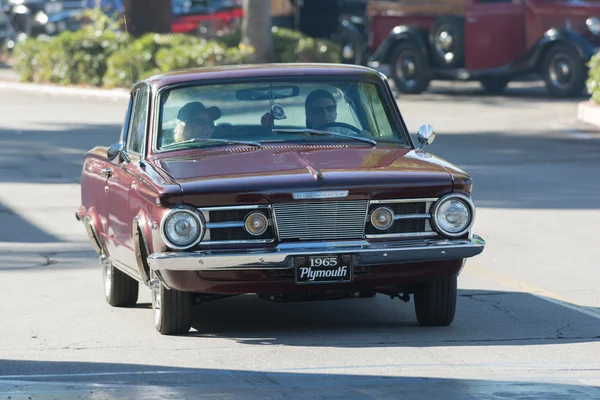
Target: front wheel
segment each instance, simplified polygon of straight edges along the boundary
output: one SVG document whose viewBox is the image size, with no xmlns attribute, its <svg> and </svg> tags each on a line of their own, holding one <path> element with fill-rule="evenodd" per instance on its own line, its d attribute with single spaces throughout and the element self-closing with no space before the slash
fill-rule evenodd
<svg viewBox="0 0 600 400">
<path fill-rule="evenodd" d="M 447 279 L 441 279 L 433 281 L 419 287 L 414 294 L 414 303 L 417 319 L 420 324 L 426 326 L 448 326 L 453 322 L 455 314 L 457 297 L 457 277 Z"/>
<path fill-rule="evenodd" d="M 410 94 L 418 94 L 424 91 L 430 83 L 429 70 L 426 57 L 416 44 L 409 42 L 402 42 L 397 45 L 394 50 L 391 57 L 391 74 L 398 91 Z"/>
<path fill-rule="evenodd" d="M 108 258 L 104 258 L 102 263 L 103 265 L 103 277 L 105 297 L 106 301 L 112 306 L 117 307 L 131 307 L 137 303 L 139 291 L 139 283 L 134 279 L 117 268 L 112 264 Z"/>
<path fill-rule="evenodd" d="M 548 51 L 543 60 L 541 68 L 541 73 L 546 85 L 548 91 L 553 95 L 557 97 L 572 97 L 582 95 L 585 87 L 586 73 L 584 62 L 580 58 L 575 50 L 571 47 L 566 45 L 561 44 L 554 46 Z"/>
<path fill-rule="evenodd" d="M 164 335 L 171 335 L 187 333 L 191 327 L 192 308 L 193 296 L 188 292 L 179 291 L 174 289 L 168 290 L 159 280 L 152 289 L 152 305 L 155 327 L 158 332 Z M 157 277 L 153 275 L 154 280 Z"/>
</svg>

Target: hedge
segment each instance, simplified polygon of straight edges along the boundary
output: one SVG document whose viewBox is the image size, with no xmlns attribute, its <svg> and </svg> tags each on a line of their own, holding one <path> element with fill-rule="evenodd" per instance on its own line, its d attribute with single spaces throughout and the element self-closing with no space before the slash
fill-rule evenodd
<svg viewBox="0 0 600 400">
<path fill-rule="evenodd" d="M 198 67 L 241 64 L 250 62 L 253 49 L 247 49 L 240 44 L 241 35 L 239 31 L 215 40 L 209 40 L 185 34 L 148 34 L 136 39 L 128 38 L 125 33 L 113 30 L 89 30 L 72 32 L 64 32 L 55 37 L 30 38 L 16 45 L 14 52 L 15 69 L 20 75 L 21 81 L 28 82 L 111 87 L 130 87 L 132 82 L 156 74 L 179 69 Z M 311 38 L 291 30 L 273 27 L 274 62 L 280 63 L 309 62 L 340 62 L 340 47 L 330 41 Z"/>
<path fill-rule="evenodd" d="M 589 60 L 588 65 L 589 69 L 588 76 L 586 83 L 588 93 L 591 95 L 591 100 L 600 105 L 600 52 L 598 52 Z"/>
</svg>

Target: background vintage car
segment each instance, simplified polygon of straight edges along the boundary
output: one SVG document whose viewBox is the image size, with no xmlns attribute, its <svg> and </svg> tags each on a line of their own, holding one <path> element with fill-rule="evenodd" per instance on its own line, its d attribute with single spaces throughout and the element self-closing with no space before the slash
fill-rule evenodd
<svg viewBox="0 0 600 400">
<path fill-rule="evenodd" d="M 82 203 L 75 216 L 82 221 L 103 264 L 106 300 L 113 306 L 131 306 L 137 302 L 139 283 L 151 287 L 156 329 L 165 335 L 189 331 L 193 303 L 252 292 L 269 301 L 283 301 L 370 297 L 379 292 L 406 300 L 414 293 L 417 318 L 422 325 L 448 325 L 454 320 L 457 280 L 466 259 L 482 252 L 486 242 L 471 232 L 476 212 L 470 196 L 471 176 L 446 161 L 415 148 L 384 76 L 367 67 L 319 64 L 292 64 L 220 67 L 174 72 L 140 81 L 133 89 L 119 144 L 95 148 L 86 153 L 81 180 Z M 173 132 L 184 117 L 180 107 L 197 99 L 222 108 L 212 138 L 173 142 Z M 316 88 L 326 88 L 336 101 L 337 121 L 306 130 L 305 96 Z M 433 142 L 434 131 L 425 125 L 418 133 L 421 146 Z M 348 133 L 324 131 L 326 125 L 346 129 Z M 274 116 L 274 122 L 265 120 L 265 115 Z"/>
<path fill-rule="evenodd" d="M 446 0 L 424 1 L 402 0 L 369 0 L 367 8 L 368 28 L 361 22 L 355 24 L 351 19 L 344 22 L 348 33 L 354 32 L 354 44 L 348 48 L 348 53 L 363 52 L 362 58 L 375 66 L 387 64 L 397 89 L 405 93 L 420 93 L 427 88 L 431 80 L 448 80 L 479 81 L 486 91 L 496 93 L 502 91 L 510 81 L 533 75 L 543 79 L 549 92 L 554 96 L 565 97 L 579 96 L 583 93 L 587 71 L 587 64 L 600 42 L 600 2 L 587 2 L 532 0 L 503 0 L 495 1 L 473 0 Z"/>
</svg>

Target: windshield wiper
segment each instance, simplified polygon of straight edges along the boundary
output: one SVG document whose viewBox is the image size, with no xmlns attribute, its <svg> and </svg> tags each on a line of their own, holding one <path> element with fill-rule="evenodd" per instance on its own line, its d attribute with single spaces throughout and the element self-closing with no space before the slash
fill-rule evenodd
<svg viewBox="0 0 600 400">
<path fill-rule="evenodd" d="M 271 129 L 275 133 L 283 133 L 298 134 L 302 134 L 306 133 L 318 135 L 328 135 L 349 138 L 369 143 L 375 146 L 377 142 L 371 139 L 366 138 L 358 136 L 353 136 L 339 133 L 335 132 L 326 131 L 313 129 Z"/>
<path fill-rule="evenodd" d="M 206 142 L 217 142 L 229 144 L 239 144 L 259 147 L 263 146 L 259 142 L 245 141 L 238 141 L 225 139 L 207 138 L 193 138 L 180 142 L 176 142 L 172 143 L 162 146 L 163 149 L 175 146 L 180 145 L 191 143 Z"/>
</svg>

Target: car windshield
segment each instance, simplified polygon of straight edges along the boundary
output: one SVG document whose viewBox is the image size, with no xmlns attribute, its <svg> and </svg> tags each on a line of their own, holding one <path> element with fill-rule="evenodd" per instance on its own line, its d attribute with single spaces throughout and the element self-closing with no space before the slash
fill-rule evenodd
<svg viewBox="0 0 600 400">
<path fill-rule="evenodd" d="M 378 145 L 382 144 L 408 146 L 408 141 L 394 115 L 394 111 L 385 100 L 383 87 L 374 83 L 354 80 L 334 81 L 315 80 L 274 80 L 249 83 L 227 83 L 180 87 L 161 91 L 159 132 L 155 149 L 167 151 L 191 147 L 210 147 L 236 144 L 247 145 L 264 145 L 270 143 L 292 142 L 321 143 L 342 143 L 346 145 Z"/>
</svg>

